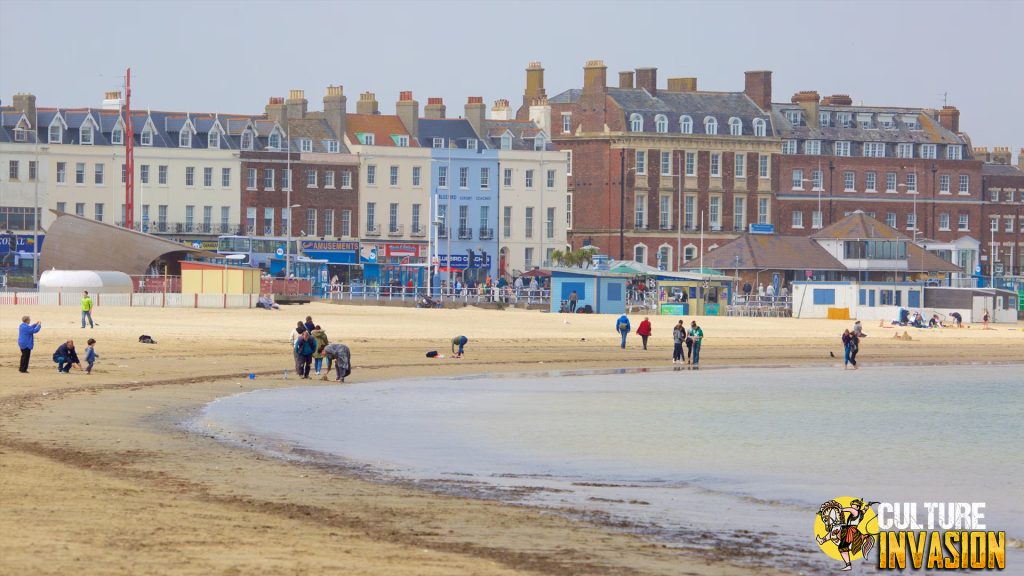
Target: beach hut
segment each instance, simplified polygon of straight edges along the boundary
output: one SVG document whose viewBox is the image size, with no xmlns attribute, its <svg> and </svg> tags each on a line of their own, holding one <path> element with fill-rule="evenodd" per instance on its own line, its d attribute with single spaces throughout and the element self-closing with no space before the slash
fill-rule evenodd
<svg viewBox="0 0 1024 576">
<path fill-rule="evenodd" d="M 181 263 L 183 293 L 212 294 L 260 294 L 260 270 L 255 268 L 214 264 L 210 263 L 185 261 Z"/>
<path fill-rule="evenodd" d="M 563 304 L 568 302 L 571 293 L 575 291 L 578 299 L 577 310 L 589 308 L 593 313 L 610 314 L 623 314 L 626 309 L 626 285 L 631 275 L 589 269 L 567 268 L 553 268 L 551 272 L 551 312 L 558 312 L 562 310 Z"/>
</svg>

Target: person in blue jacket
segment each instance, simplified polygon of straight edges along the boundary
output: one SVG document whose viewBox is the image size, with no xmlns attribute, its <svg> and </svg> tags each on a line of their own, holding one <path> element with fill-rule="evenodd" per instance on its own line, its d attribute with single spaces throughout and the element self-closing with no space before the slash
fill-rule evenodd
<svg viewBox="0 0 1024 576">
<path fill-rule="evenodd" d="M 58 371 L 62 373 L 69 373 L 73 365 L 76 366 L 79 370 L 83 369 L 78 357 L 73 340 L 69 340 L 63 344 L 53 353 L 53 361 L 58 364 Z"/>
<path fill-rule="evenodd" d="M 620 347 L 624 349 L 626 344 L 626 339 L 631 329 L 630 323 L 628 317 L 623 313 L 616 321 L 616 330 L 621 334 L 621 343 Z"/>
<path fill-rule="evenodd" d="M 18 344 L 21 351 L 21 358 L 18 372 L 27 373 L 31 353 L 34 346 L 34 335 L 41 330 L 41 322 L 38 321 L 30 325 L 30 316 L 26 315 L 22 317 L 22 323 L 19 327 Z"/>
<path fill-rule="evenodd" d="M 304 331 L 296 341 L 295 346 L 295 351 L 299 358 L 300 364 L 300 374 L 302 378 L 309 379 L 309 375 L 312 363 L 312 355 L 316 352 L 318 344 L 315 338 L 311 336 L 310 331 Z"/>
</svg>

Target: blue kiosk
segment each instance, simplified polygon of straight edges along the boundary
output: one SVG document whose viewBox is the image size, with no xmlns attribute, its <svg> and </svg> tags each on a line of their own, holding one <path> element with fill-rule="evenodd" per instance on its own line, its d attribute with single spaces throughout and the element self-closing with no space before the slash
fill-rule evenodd
<svg viewBox="0 0 1024 576">
<path fill-rule="evenodd" d="M 631 275 L 591 269 L 563 268 L 554 268 L 551 272 L 551 295 L 550 312 L 561 312 L 563 302 L 567 302 L 573 290 L 577 293 L 577 310 L 586 308 L 588 305 L 594 313 L 619 315 L 626 312 L 626 285 Z"/>
</svg>

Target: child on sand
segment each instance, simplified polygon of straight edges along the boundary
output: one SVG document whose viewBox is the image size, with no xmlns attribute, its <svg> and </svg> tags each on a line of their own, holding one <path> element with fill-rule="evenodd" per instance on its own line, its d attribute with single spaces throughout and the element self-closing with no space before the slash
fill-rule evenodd
<svg viewBox="0 0 1024 576">
<path fill-rule="evenodd" d="M 86 374 L 91 374 L 95 362 L 99 357 L 94 348 L 96 340 L 92 338 L 87 340 L 87 347 L 85 351 L 85 359 L 87 363 Z"/>
<path fill-rule="evenodd" d="M 468 343 L 468 338 L 462 335 L 452 338 L 451 345 L 452 343 L 452 352 L 455 356 L 455 358 L 462 358 L 464 351 L 464 346 Z M 458 350 L 456 353 L 455 347 L 458 346 Z"/>
</svg>

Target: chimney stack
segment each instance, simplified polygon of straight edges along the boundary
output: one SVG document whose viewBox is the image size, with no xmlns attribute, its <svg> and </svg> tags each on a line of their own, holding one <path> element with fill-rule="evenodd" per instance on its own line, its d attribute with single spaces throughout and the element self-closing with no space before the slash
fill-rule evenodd
<svg viewBox="0 0 1024 576">
<path fill-rule="evenodd" d="M 770 112 L 771 108 L 772 92 L 772 71 L 747 71 L 745 74 L 745 93 L 763 112 Z"/>
<path fill-rule="evenodd" d="M 484 123 L 486 116 L 486 105 L 484 104 L 482 96 L 470 96 L 464 108 L 465 118 L 471 125 L 478 137 L 482 139 L 486 137 L 484 127 Z"/>
<path fill-rule="evenodd" d="M 819 117 L 819 105 L 820 97 L 818 91 L 801 91 L 793 95 L 791 102 L 799 104 L 805 113 L 807 126 L 818 127 Z"/>
<path fill-rule="evenodd" d="M 523 97 L 523 102 L 516 114 L 517 118 L 523 120 L 528 118 L 530 104 L 535 98 L 542 97 L 546 98 L 546 94 L 544 86 L 544 69 L 539 61 L 531 61 L 526 70 L 526 86 Z"/>
<path fill-rule="evenodd" d="M 667 82 L 667 91 L 676 93 L 695 92 L 697 91 L 697 77 L 683 77 L 681 78 L 669 78 Z"/>
<path fill-rule="evenodd" d="M 107 110 L 120 110 L 123 105 L 123 102 L 120 91 L 106 91 L 102 105 L 102 109 Z"/>
<path fill-rule="evenodd" d="M 360 94 L 360 98 L 357 102 L 357 114 L 364 115 L 375 115 L 379 114 L 378 103 L 373 92 L 365 92 Z"/>
<path fill-rule="evenodd" d="M 443 99 L 439 97 L 429 97 L 427 104 L 424 109 L 424 117 L 428 119 L 446 119 L 446 108 L 443 102 Z"/>
<path fill-rule="evenodd" d="M 491 119 L 504 121 L 511 120 L 510 113 L 510 102 L 506 99 L 496 99 L 491 112 Z"/>
<path fill-rule="evenodd" d="M 852 99 L 849 95 L 843 94 L 835 94 L 837 95 L 827 96 L 823 98 L 821 104 L 828 106 L 834 105 L 839 106 L 852 106 Z"/>
<path fill-rule="evenodd" d="M 656 96 L 657 92 L 657 69 L 652 67 L 645 68 L 638 68 L 636 71 L 636 88 L 644 89 L 653 96 Z"/>
<path fill-rule="evenodd" d="M 1022 170 L 1024 170 L 1024 147 L 1023 147 L 1019 150 L 1018 155 L 1018 168 Z"/>
<path fill-rule="evenodd" d="M 347 122 L 347 99 L 344 95 L 342 85 L 336 86 L 332 85 L 327 87 L 325 95 L 323 99 L 324 111 L 324 115 L 336 137 L 339 143 L 344 142 Z"/>
<path fill-rule="evenodd" d="M 38 129 L 37 122 L 36 96 L 30 93 L 19 93 L 14 95 L 13 100 L 13 105 L 16 111 L 26 116 L 33 129 Z"/>
<path fill-rule="evenodd" d="M 546 98 L 535 98 L 531 105 L 529 119 L 537 125 L 542 130 L 547 134 L 551 133 L 550 127 L 551 121 L 551 106 Z"/>
<path fill-rule="evenodd" d="M 603 93 L 607 92 L 607 68 L 602 60 L 589 60 L 584 67 L 584 81 L 583 92 L 599 92 Z"/>
<path fill-rule="evenodd" d="M 630 71 L 623 71 L 619 73 L 619 88 L 624 89 L 630 89 L 634 88 L 634 72 Z"/>
<path fill-rule="evenodd" d="M 953 133 L 959 133 L 959 123 L 960 111 L 954 106 L 950 106 L 946 105 L 939 112 L 939 121 L 942 126 Z"/>
<path fill-rule="evenodd" d="M 418 138 L 418 130 L 419 108 L 418 102 L 413 99 L 412 91 L 401 91 L 399 100 L 396 104 L 396 113 L 408 132 L 412 139 Z"/>
<path fill-rule="evenodd" d="M 286 101 L 287 115 L 287 119 L 301 119 L 305 117 L 308 107 L 308 102 L 304 95 L 304 90 L 289 90 L 289 95 Z"/>
<path fill-rule="evenodd" d="M 1008 147 L 994 147 L 993 152 L 991 157 L 991 161 L 997 164 L 1006 165 L 1012 165 L 1012 153 Z"/>
<path fill-rule="evenodd" d="M 281 128 L 286 128 L 287 124 L 285 101 L 284 97 L 271 97 L 268 103 L 265 107 L 265 112 L 268 119 L 277 123 L 283 127 Z"/>
</svg>

